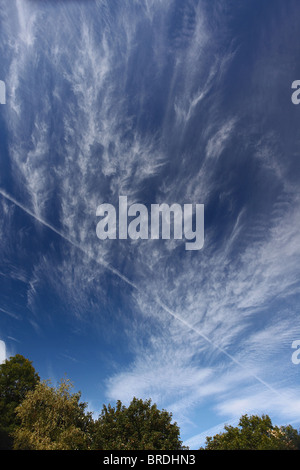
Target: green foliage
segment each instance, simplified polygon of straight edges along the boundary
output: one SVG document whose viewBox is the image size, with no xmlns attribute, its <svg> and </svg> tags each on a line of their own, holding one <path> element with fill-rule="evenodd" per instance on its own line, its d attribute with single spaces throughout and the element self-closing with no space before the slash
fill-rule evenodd
<svg viewBox="0 0 300 470">
<path fill-rule="evenodd" d="M 300 443 L 300 436 L 296 430 L 290 426 L 273 426 L 271 419 L 267 414 L 260 417 L 255 415 L 249 416 L 244 414 L 240 419 L 238 427 L 225 425 L 225 433 L 216 434 L 215 436 L 206 438 L 206 445 L 204 450 L 298 450 Z"/>
<path fill-rule="evenodd" d="M 172 414 L 164 410 L 160 411 L 150 400 L 133 399 L 127 408 L 119 400 L 115 407 L 103 405 L 102 411 L 97 420 L 93 421 L 91 413 L 86 413 L 87 404 L 80 402 L 81 393 L 71 393 L 72 385 L 68 379 L 62 380 L 57 387 L 52 387 L 48 381 L 41 382 L 30 361 L 19 354 L 0 364 L 0 449 L 35 450 L 174 450 L 185 449 L 180 439 L 180 430 L 176 423 L 172 423 Z M 224 432 L 207 438 L 205 447 L 199 450 L 300 450 L 300 433 L 291 426 L 274 426 L 269 416 L 243 415 L 236 427 L 225 425 Z"/>
<path fill-rule="evenodd" d="M 180 440 L 180 432 L 176 423 L 171 423 L 172 418 L 172 414 L 164 410 L 160 412 L 155 404 L 151 405 L 151 400 L 144 401 L 140 399 L 134 398 L 127 409 L 119 400 L 115 407 L 104 405 L 101 414 L 95 424 L 94 448 L 102 450 L 175 450 L 182 449 L 182 444 Z"/>
<path fill-rule="evenodd" d="M 15 412 L 16 408 L 23 400 L 27 392 L 34 389 L 37 384 L 39 383 L 40 379 L 32 365 L 32 363 L 21 355 L 17 355 L 10 358 L 0 365 L 0 449 L 7 449 L 12 447 L 12 439 L 11 435 L 15 429 L 18 423 Z"/>
<path fill-rule="evenodd" d="M 18 406 L 16 410 L 20 423 L 14 434 L 14 449 L 19 450 L 81 450 L 88 449 L 91 441 L 91 435 L 90 435 L 92 424 L 91 413 L 85 414 L 85 409 L 87 405 L 79 402 L 80 398 L 80 393 L 69 393 L 73 385 L 67 380 L 62 380 L 60 384 L 57 388 L 51 387 L 48 382 L 40 382 L 33 391 L 28 392 L 23 402 Z"/>
</svg>

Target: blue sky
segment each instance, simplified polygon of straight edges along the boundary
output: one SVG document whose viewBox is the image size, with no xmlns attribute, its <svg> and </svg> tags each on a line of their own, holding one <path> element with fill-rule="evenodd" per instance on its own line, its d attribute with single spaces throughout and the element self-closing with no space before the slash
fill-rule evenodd
<svg viewBox="0 0 300 470">
<path fill-rule="evenodd" d="M 243 413 L 269 414 L 275 423 L 300 426 L 299 365 L 292 363 L 292 342 L 300 339 L 299 308 L 300 215 L 299 108 L 291 102 L 292 82 L 300 78 L 299 4 L 296 0 L 247 0 L 240 2 L 225 0 L 110 0 L 68 1 L 0 0 L 0 36 L 1 78 L 6 84 L 6 105 L 0 105 L 0 359 L 19 353 L 30 359 L 42 378 L 55 382 L 67 374 L 97 417 L 103 403 L 130 402 L 133 396 L 152 399 L 160 407 L 171 411 L 181 430 L 181 438 L 194 450 L 226 423 L 236 423 Z M 120 195 L 127 195 L 129 203 L 205 204 L 205 245 L 200 251 L 185 251 L 184 240 L 99 240 L 96 235 L 96 208 L 104 202 L 116 205 Z"/>
</svg>

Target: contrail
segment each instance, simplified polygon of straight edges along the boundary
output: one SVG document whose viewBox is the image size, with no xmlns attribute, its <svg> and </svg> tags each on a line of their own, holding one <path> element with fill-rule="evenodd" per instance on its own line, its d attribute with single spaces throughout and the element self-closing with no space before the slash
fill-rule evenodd
<svg viewBox="0 0 300 470">
<path fill-rule="evenodd" d="M 214 348 L 218 350 L 229 358 L 230 360 L 241 368 L 245 370 L 249 373 L 246 367 L 240 362 L 236 359 L 224 349 L 213 342 L 213 341 L 197 328 L 190 324 L 171 310 L 165 305 L 156 297 L 156 303 L 159 305 L 175 319 L 180 322 L 188 328 L 196 333 L 204 339 L 208 343 Z M 283 398 L 283 395 L 266 382 L 255 374 L 251 373 L 249 375 L 254 378 L 272 392 Z"/>
<path fill-rule="evenodd" d="M 133 288 L 138 289 L 136 285 L 132 282 L 120 272 L 116 269 L 112 267 L 103 259 L 94 259 L 88 251 L 87 251 L 80 245 L 65 235 L 53 226 L 43 219 L 39 217 L 18 201 L 4 191 L 4 190 L 0 189 L 0 194 L 5 198 L 21 209 L 26 213 L 43 225 L 48 228 L 59 236 L 82 252 L 94 261 L 108 269 L 111 272 L 119 277 Z"/>
<path fill-rule="evenodd" d="M 138 286 L 131 281 L 119 271 L 111 266 L 104 260 L 100 258 L 96 259 L 91 256 L 92 255 L 80 245 L 72 240 L 46 221 L 40 217 L 39 217 L 3 190 L 1 188 L 0 193 L 3 197 L 11 202 L 40 223 L 58 235 L 63 239 L 75 247 L 98 264 L 103 266 L 133 288 L 140 292 Z M 249 372 L 245 366 L 224 349 L 217 345 L 198 329 L 189 323 L 162 303 L 156 296 L 155 301 L 163 310 L 189 329 L 193 331 L 201 337 L 214 348 L 218 350 L 239 367 L 247 371 L 249 375 L 255 379 L 269 390 L 282 398 L 284 398 L 282 394 L 275 389 L 270 385 L 255 374 Z M 153 297 L 151 294 L 151 298 L 153 301 Z"/>
</svg>

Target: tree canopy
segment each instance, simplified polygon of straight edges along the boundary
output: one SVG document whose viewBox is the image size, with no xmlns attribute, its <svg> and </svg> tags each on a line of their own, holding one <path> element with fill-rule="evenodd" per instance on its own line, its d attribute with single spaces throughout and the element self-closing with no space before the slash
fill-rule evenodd
<svg viewBox="0 0 300 470">
<path fill-rule="evenodd" d="M 30 361 L 21 355 L 18 354 L 6 360 L 0 366 L 0 449 L 10 447 L 12 444 L 11 434 L 15 429 L 17 425 L 17 418 L 15 412 L 17 406 L 22 402 L 26 395 L 31 390 L 33 390 L 40 380 L 39 376 L 36 372 Z"/>
<path fill-rule="evenodd" d="M 155 404 L 151 405 L 151 400 L 145 400 L 134 398 L 128 407 L 124 406 L 119 400 L 114 408 L 109 404 L 107 408 L 104 404 L 101 414 L 95 424 L 95 429 L 94 448 L 105 450 L 114 450 L 118 449 L 127 450 L 177 450 L 182 448 L 182 443 L 180 440 L 180 430 L 176 423 L 172 423 L 172 414 L 164 410 L 160 411 Z"/>
<path fill-rule="evenodd" d="M 229 425 L 224 426 L 225 432 L 216 435 L 212 437 L 207 437 L 206 440 L 205 450 L 296 450 L 300 449 L 300 434 L 291 425 L 278 427 L 273 425 L 271 419 L 268 415 L 262 415 L 262 417 L 255 415 L 249 416 L 246 414 L 240 418 L 238 426 L 234 427 Z"/>
<path fill-rule="evenodd" d="M 89 448 L 91 440 L 90 432 L 92 424 L 91 413 L 85 413 L 86 403 L 80 403 L 80 393 L 71 393 L 72 383 L 68 380 L 62 380 L 58 387 L 53 387 L 47 382 L 40 382 L 33 391 L 28 392 L 24 400 L 16 409 L 20 424 L 14 433 L 14 449 L 21 450 L 84 450 Z"/>
<path fill-rule="evenodd" d="M 159 410 L 156 404 L 152 404 L 151 399 L 144 400 L 134 397 L 127 407 L 119 399 L 114 406 L 104 404 L 98 419 L 94 420 L 91 412 L 87 412 L 87 403 L 80 402 L 81 392 L 72 392 L 73 384 L 67 379 L 62 379 L 57 386 L 52 386 L 50 381 L 42 381 L 29 360 L 20 355 L 16 355 L 0 365 L 0 449 L 33 450 L 176 450 L 186 449 L 180 439 L 180 430 L 176 422 L 172 422 L 172 414 L 165 410 Z M 275 426 L 268 415 L 246 415 L 240 418 L 238 426 L 224 425 L 224 431 L 206 439 L 205 446 L 199 450 L 300 450 L 300 433 L 290 425 L 284 426 Z"/>
</svg>

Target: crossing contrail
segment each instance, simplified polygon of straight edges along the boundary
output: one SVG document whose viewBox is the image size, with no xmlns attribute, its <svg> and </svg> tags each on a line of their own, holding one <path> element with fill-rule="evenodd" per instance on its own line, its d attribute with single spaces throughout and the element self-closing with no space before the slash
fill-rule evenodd
<svg viewBox="0 0 300 470">
<path fill-rule="evenodd" d="M 7 193 L 2 189 L 0 189 L 0 194 L 6 199 L 11 202 L 40 223 L 58 235 L 63 239 L 79 250 L 98 264 L 104 267 L 124 281 L 124 282 L 143 294 L 146 292 L 141 292 L 138 286 L 116 269 L 111 266 L 111 265 L 101 258 L 96 259 L 80 245 L 65 235 L 63 233 L 43 219 L 35 214 L 22 204 Z M 223 354 L 236 365 L 247 371 L 247 373 L 262 385 L 280 397 L 285 398 L 283 395 L 270 385 L 255 374 L 249 372 L 247 368 L 224 349 L 216 344 L 200 330 L 192 325 L 161 302 L 157 296 L 154 300 L 162 309 L 176 320 L 189 329 L 197 334 L 209 344 Z M 151 294 L 151 300 L 153 300 L 153 294 Z"/>
</svg>

